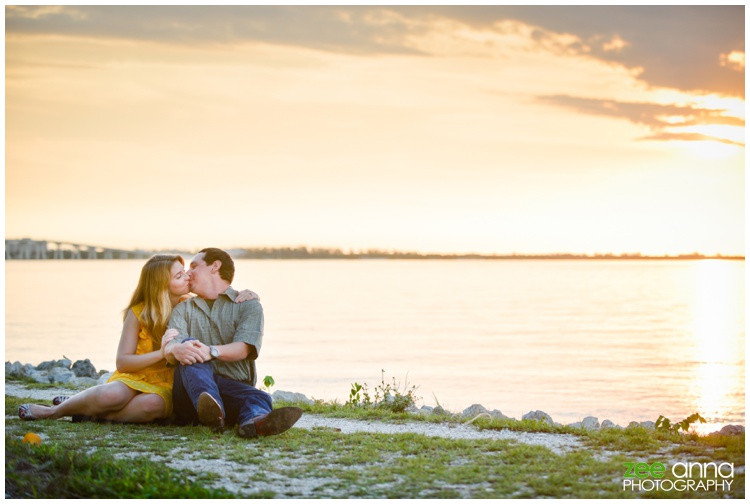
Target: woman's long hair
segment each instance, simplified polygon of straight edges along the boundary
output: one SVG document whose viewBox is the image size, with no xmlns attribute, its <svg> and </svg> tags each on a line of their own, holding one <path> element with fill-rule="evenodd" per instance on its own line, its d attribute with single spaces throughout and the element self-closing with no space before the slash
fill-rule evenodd
<svg viewBox="0 0 750 504">
<path fill-rule="evenodd" d="M 166 330 L 171 315 L 172 307 L 169 295 L 169 284 L 171 280 L 171 269 L 174 262 L 178 260 L 184 267 L 184 259 L 178 255 L 159 254 L 150 258 L 143 267 L 141 273 L 138 284 L 127 307 L 124 311 L 124 319 L 127 315 L 128 311 L 137 305 L 143 303 L 144 307 L 139 318 L 141 325 L 153 338 L 160 339 Z"/>
</svg>

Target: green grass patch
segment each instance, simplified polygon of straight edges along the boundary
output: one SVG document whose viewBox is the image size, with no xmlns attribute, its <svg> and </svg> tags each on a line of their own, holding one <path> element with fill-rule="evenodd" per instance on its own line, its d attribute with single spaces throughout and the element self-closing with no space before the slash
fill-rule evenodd
<svg viewBox="0 0 750 504">
<path fill-rule="evenodd" d="M 142 457 L 125 460 L 113 460 L 108 454 L 99 452 L 87 453 L 78 446 L 63 446 L 57 443 L 47 443 L 37 446 L 27 444 L 6 435 L 5 444 L 5 463 L 6 469 L 5 488 L 6 496 L 14 498 L 33 498 L 37 499 L 64 498 L 223 498 L 234 496 L 223 489 L 208 489 L 202 486 L 201 476 L 189 478 L 184 474 Z"/>
<path fill-rule="evenodd" d="M 68 420 L 24 422 L 15 418 L 18 405 L 31 401 L 6 396 L 6 493 L 12 497 L 49 498 L 181 498 L 185 497 L 300 498 L 521 498 L 744 497 L 744 442 L 744 436 L 701 436 L 664 433 L 639 427 L 594 431 L 549 425 L 542 422 L 477 418 L 472 424 L 481 429 L 576 435 L 583 447 L 558 453 L 541 446 L 506 440 L 459 440 L 405 433 L 396 434 L 342 433 L 333 428 L 293 429 L 279 436 L 250 440 L 239 438 L 233 429 L 217 434 L 205 427 L 72 423 Z M 635 492 L 622 490 L 626 462 L 661 462 L 674 461 L 728 461 L 743 472 L 736 471 L 731 492 Z M 360 408 L 319 401 L 312 405 L 299 405 L 309 415 L 391 423 L 432 422 L 463 423 L 467 419 L 455 416 L 410 414 L 374 408 Z M 29 430 L 41 435 L 44 443 L 38 448 L 19 442 Z"/>
</svg>

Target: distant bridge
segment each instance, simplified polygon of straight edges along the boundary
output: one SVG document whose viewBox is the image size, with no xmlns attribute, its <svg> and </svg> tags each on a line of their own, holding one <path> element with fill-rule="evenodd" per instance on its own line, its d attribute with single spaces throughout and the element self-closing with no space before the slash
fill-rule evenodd
<svg viewBox="0 0 750 504">
<path fill-rule="evenodd" d="M 126 250 L 61 241 L 35 240 L 26 238 L 22 239 L 5 239 L 5 259 L 19 259 L 23 260 L 36 259 L 136 259 L 150 257 L 155 252 L 142 250 Z"/>
</svg>

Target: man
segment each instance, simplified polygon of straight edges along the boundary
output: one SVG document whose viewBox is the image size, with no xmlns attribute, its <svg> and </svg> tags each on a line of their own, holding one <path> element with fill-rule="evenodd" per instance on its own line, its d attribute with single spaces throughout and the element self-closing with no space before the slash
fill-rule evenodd
<svg viewBox="0 0 750 504">
<path fill-rule="evenodd" d="M 178 304 L 172 312 L 169 328 L 178 330 L 179 335 L 164 347 L 164 355 L 170 363 L 177 364 L 173 393 L 174 410 L 180 423 L 201 423 L 218 430 L 227 425 L 238 424 L 238 435 L 247 438 L 278 434 L 287 430 L 302 416 L 301 408 L 288 408 L 272 409 L 272 400 L 269 394 L 254 387 L 257 381 L 255 361 L 259 355 L 263 333 L 263 311 L 258 299 L 237 304 L 233 301 L 239 293 L 230 286 L 234 276 L 234 262 L 227 252 L 216 248 L 205 248 L 193 258 L 189 268 L 190 290 L 198 296 Z"/>
</svg>

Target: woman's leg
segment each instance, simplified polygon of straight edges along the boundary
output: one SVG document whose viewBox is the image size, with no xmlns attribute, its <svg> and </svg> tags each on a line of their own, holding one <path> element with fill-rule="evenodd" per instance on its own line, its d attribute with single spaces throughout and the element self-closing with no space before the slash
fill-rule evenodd
<svg viewBox="0 0 750 504">
<path fill-rule="evenodd" d="M 146 423 L 164 417 L 166 412 L 166 404 L 164 400 L 160 395 L 153 393 L 138 393 L 135 397 L 130 400 L 125 407 L 118 411 L 107 413 L 102 415 L 98 415 L 99 418 L 116 422 L 129 423 Z"/>
<path fill-rule="evenodd" d="M 115 381 L 87 389 L 71 397 L 57 406 L 30 405 L 31 413 L 38 419 L 56 419 L 66 416 L 78 415 L 97 416 L 111 412 L 115 412 L 124 408 L 139 392 L 131 389 L 123 383 Z"/>
</svg>

